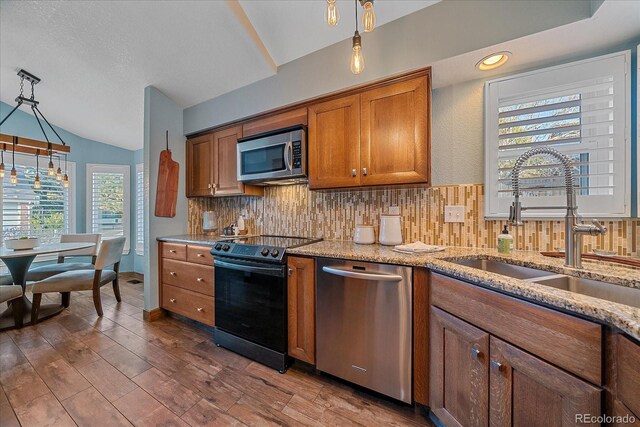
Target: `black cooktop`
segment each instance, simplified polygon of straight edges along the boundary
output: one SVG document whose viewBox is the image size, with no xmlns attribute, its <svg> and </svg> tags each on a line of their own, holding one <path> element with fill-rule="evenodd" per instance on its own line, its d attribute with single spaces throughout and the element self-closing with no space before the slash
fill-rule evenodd
<svg viewBox="0 0 640 427">
<path fill-rule="evenodd" d="M 266 235 L 245 237 L 239 236 L 236 238 L 228 240 L 223 240 L 216 242 L 211 252 L 215 256 L 223 256 L 269 262 L 284 262 L 285 253 L 287 249 L 301 246 L 321 241 L 323 239 L 300 237 Z"/>
</svg>

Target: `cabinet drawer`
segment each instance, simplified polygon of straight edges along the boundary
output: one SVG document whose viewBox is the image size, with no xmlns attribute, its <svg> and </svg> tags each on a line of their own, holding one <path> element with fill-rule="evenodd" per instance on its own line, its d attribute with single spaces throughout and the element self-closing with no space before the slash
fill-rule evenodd
<svg viewBox="0 0 640 427">
<path fill-rule="evenodd" d="M 598 324 L 530 303 L 455 279 L 437 274 L 431 274 L 431 303 L 436 306 L 463 319 L 484 330 L 575 374 L 596 384 L 602 384 L 601 371 L 602 349 L 602 328 Z"/>
<path fill-rule="evenodd" d="M 188 262 L 196 263 L 211 266 L 213 266 L 213 257 L 211 253 L 211 247 L 206 246 L 187 245 L 187 254 L 186 258 Z"/>
<path fill-rule="evenodd" d="M 214 302 L 213 297 L 165 284 L 163 284 L 162 303 L 163 308 L 189 318 L 211 326 L 214 326 Z"/>
<path fill-rule="evenodd" d="M 162 282 L 174 286 L 212 296 L 214 295 L 214 270 L 213 266 L 209 266 L 168 259 L 164 259 L 163 263 Z"/>
<path fill-rule="evenodd" d="M 618 387 L 618 397 L 636 416 L 640 417 L 640 346 L 636 344 L 626 337 L 619 335 L 617 345 L 617 363 L 618 371 L 617 375 Z"/>
<path fill-rule="evenodd" d="M 186 258 L 186 245 L 177 243 L 162 243 L 162 257 L 165 258 L 175 259 L 184 261 Z"/>
</svg>

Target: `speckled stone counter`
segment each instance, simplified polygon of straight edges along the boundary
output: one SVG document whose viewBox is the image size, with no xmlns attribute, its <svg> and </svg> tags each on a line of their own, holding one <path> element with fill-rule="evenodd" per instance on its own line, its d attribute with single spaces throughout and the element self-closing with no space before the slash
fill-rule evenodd
<svg viewBox="0 0 640 427">
<path fill-rule="evenodd" d="M 172 236 L 158 237 L 157 240 L 160 241 L 172 243 L 180 243 L 198 245 L 209 246 L 213 246 L 216 241 L 229 240 L 241 238 L 251 237 L 255 235 L 231 236 L 208 235 L 206 234 L 195 234 L 191 235 L 187 234 L 188 235 L 178 235 Z"/>
<path fill-rule="evenodd" d="M 378 245 L 359 245 L 351 242 L 339 241 L 324 241 L 288 250 L 289 255 L 298 255 L 335 258 L 423 267 L 454 277 L 479 284 L 512 295 L 586 316 L 618 328 L 640 341 L 640 309 L 543 285 L 484 271 L 450 262 L 467 258 L 478 258 L 505 261 L 512 264 L 541 269 L 557 273 L 603 281 L 632 288 L 640 292 L 640 269 L 599 262 L 583 261 L 583 269 L 565 268 L 563 259 L 545 257 L 535 252 L 516 251 L 513 255 L 500 254 L 494 249 L 484 249 L 449 247 L 444 251 L 428 254 L 407 255 L 394 252 L 391 248 Z"/>
</svg>

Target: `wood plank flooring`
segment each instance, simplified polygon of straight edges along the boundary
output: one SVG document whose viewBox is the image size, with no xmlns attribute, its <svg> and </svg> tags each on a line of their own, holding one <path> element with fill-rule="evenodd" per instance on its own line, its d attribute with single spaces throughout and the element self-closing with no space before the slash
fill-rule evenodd
<svg viewBox="0 0 640 427">
<path fill-rule="evenodd" d="M 103 287 L 102 295 L 104 318 L 97 317 L 89 292 L 73 292 L 70 307 L 58 316 L 29 327 L 0 333 L 0 425 L 4 427 L 17 426 L 189 426 L 299 426 L 408 426 L 431 425 L 428 420 L 411 408 L 378 397 L 317 373 L 308 367 L 295 365 L 284 375 L 236 354 L 215 346 L 209 333 L 177 319 L 167 318 L 151 323 L 142 321 L 143 284 L 130 284 L 131 275 L 123 274 L 120 285 L 123 302 L 117 304 L 110 286 Z"/>
</svg>

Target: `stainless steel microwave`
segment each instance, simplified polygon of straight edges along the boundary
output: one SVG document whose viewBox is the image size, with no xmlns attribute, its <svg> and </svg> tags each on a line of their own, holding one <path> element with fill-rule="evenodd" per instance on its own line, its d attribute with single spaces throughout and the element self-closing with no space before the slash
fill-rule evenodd
<svg viewBox="0 0 640 427">
<path fill-rule="evenodd" d="M 239 139 L 237 146 L 237 176 L 239 181 L 247 183 L 268 185 L 269 184 L 278 184 L 302 181 L 306 181 L 307 175 L 307 151 L 306 126 L 295 126 Z"/>
</svg>

